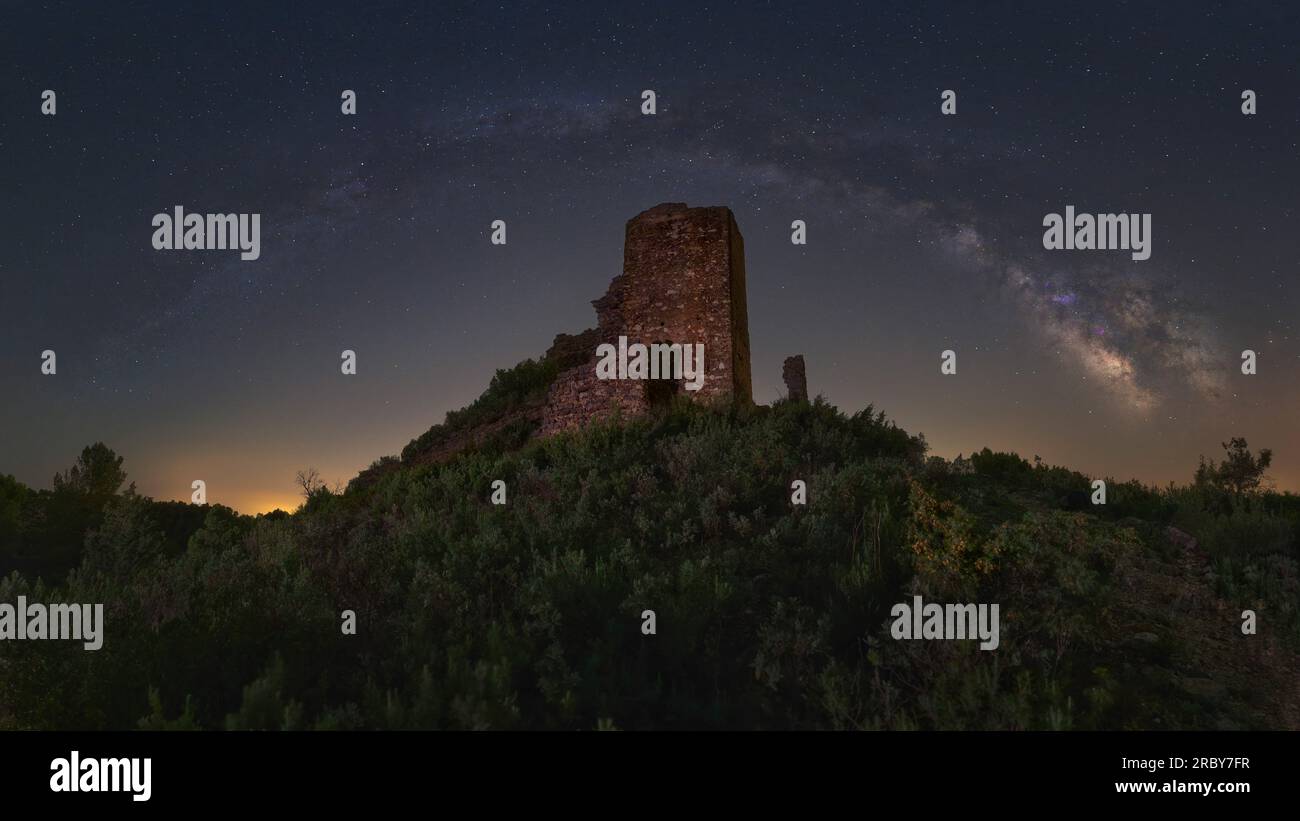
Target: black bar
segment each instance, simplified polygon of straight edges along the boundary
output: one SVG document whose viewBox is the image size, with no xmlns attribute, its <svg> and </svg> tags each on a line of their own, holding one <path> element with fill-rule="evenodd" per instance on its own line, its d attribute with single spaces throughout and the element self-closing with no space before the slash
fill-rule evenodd
<svg viewBox="0 0 1300 821">
<path fill-rule="evenodd" d="M 52 808 L 250 808 L 289 802 L 293 807 L 387 806 L 389 802 L 422 802 L 448 813 L 456 806 L 481 806 L 484 801 L 578 808 L 609 791 L 610 813 L 660 802 L 670 809 L 686 807 L 695 792 L 725 793 L 740 804 L 779 799 L 806 800 L 810 806 L 838 797 L 884 810 L 871 796 L 903 798 L 928 811 L 946 805 L 974 808 L 981 802 L 1049 801 L 1059 810 L 1087 806 L 1181 808 L 1193 802 L 1216 811 L 1236 809 L 1249 800 L 1285 801 L 1294 794 L 1295 743 L 1293 734 L 1182 732 L 1150 733 L 435 733 L 52 733 L 0 734 L 0 753 L 5 799 Z M 136 802 L 129 793 L 52 792 L 52 761 L 76 750 L 83 767 L 88 758 L 150 758 L 150 797 Z M 1215 793 L 1167 792 L 1173 783 L 1211 783 Z M 1155 794 L 1138 796 L 1120 792 L 1122 785 L 1154 785 Z"/>
</svg>

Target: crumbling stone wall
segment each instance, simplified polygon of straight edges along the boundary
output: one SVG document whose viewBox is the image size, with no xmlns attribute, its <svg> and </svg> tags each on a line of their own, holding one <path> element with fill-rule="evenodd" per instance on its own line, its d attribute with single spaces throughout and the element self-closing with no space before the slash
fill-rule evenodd
<svg viewBox="0 0 1300 821">
<path fill-rule="evenodd" d="M 629 344 L 704 344 L 705 379 L 699 391 L 675 390 L 697 401 L 716 403 L 739 401 L 752 404 L 752 395 L 743 238 L 728 207 L 691 208 L 682 203 L 663 203 L 640 214 L 627 222 L 623 273 L 613 279 L 606 294 L 594 302 L 599 326 L 588 362 L 563 372 L 550 389 L 540 433 L 546 435 L 582 425 L 594 419 L 618 412 L 631 417 L 647 412 L 654 398 L 665 394 L 649 380 L 597 380 L 595 345 L 604 342 L 616 345 L 619 335 L 626 336 Z"/>
<path fill-rule="evenodd" d="M 784 360 L 783 369 L 783 379 L 787 389 L 788 398 L 792 401 L 808 401 L 808 395 L 805 363 L 803 355 L 795 355 Z"/>
</svg>

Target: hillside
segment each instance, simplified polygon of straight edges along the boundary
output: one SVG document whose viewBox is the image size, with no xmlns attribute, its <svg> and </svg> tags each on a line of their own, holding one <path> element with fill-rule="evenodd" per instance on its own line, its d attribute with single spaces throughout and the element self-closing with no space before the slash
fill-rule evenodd
<svg viewBox="0 0 1300 821">
<path fill-rule="evenodd" d="M 1159 490 L 1110 480 L 1106 506 L 1088 504 L 1089 477 L 985 450 L 955 462 L 925 457 L 925 444 L 870 408 L 849 417 L 820 400 L 718 412 L 678 403 L 650 418 L 539 440 L 526 437 L 427 459 L 438 429 L 340 494 L 317 489 L 294 515 L 242 516 L 218 505 L 205 510 L 201 527 L 132 492 L 114 494 L 88 531 L 75 571 L 47 583 L 14 572 L 0 583 L 0 600 L 104 601 L 109 632 L 102 651 L 86 652 L 67 642 L 0 643 L 0 724 L 11 727 L 398 728 L 677 728 L 1048 729 L 1297 728 L 1299 498 L 1271 493 L 1231 494 L 1209 484 Z M 890 636 L 890 607 L 916 595 L 928 601 L 999 603 L 1002 615 L 1000 647 L 983 652 L 971 641 L 897 641 Z M 528 362 L 524 371 L 498 373 L 498 391 L 462 429 L 492 424 L 525 406 L 547 374 Z M 1242 635 L 1241 610 L 1258 611 L 1258 634 Z M 807 481 L 807 505 L 790 503 L 794 479 Z M 356 636 L 339 630 L 343 610 L 357 613 Z M 490 504 L 491 483 L 506 482 L 507 504 Z M 656 611 L 657 632 L 642 635 L 644 610 Z M 37 504 L 24 488 L 18 508 Z"/>
</svg>

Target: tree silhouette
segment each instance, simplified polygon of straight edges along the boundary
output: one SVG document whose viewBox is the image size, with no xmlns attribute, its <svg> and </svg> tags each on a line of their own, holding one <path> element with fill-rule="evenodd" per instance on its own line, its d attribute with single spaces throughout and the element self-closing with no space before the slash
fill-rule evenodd
<svg viewBox="0 0 1300 821">
<path fill-rule="evenodd" d="M 1202 457 L 1195 476 L 1195 485 L 1213 487 L 1240 497 L 1257 490 L 1265 479 L 1264 475 L 1272 462 L 1272 449 L 1261 449 L 1257 455 L 1252 454 L 1244 437 L 1233 437 L 1229 442 L 1221 443 L 1226 455 L 1223 462 L 1217 463 Z"/>
<path fill-rule="evenodd" d="M 325 482 L 321 478 L 318 470 L 312 466 L 307 469 L 298 471 L 295 478 L 295 482 L 300 488 L 305 498 L 310 499 L 321 491 L 326 489 Z"/>
<path fill-rule="evenodd" d="M 116 495 L 128 476 L 122 468 L 123 458 L 101 442 L 96 443 L 84 448 L 76 463 L 67 471 L 55 475 L 53 480 L 54 490 L 70 492 L 104 501 Z"/>
</svg>

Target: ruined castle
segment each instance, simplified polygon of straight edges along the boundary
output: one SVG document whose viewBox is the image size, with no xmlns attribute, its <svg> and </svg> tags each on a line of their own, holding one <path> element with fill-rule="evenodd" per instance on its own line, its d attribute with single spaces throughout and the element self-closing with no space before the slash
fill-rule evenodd
<svg viewBox="0 0 1300 821">
<path fill-rule="evenodd" d="M 591 420 L 617 412 L 632 418 L 679 394 L 707 403 L 752 402 L 752 390 L 743 239 L 730 209 L 723 207 L 689 207 L 682 203 L 664 203 L 641 213 L 626 223 L 623 273 L 613 279 L 606 294 L 594 302 L 598 320 L 589 360 L 564 371 L 550 387 L 539 434 L 546 435 L 581 426 Z M 671 381 L 599 380 L 596 375 L 595 344 L 616 342 L 623 335 L 629 344 L 704 344 L 705 380 L 699 391 L 687 392 Z"/>
<path fill-rule="evenodd" d="M 402 461 L 442 462 L 459 452 L 504 437 L 516 445 L 525 437 L 554 435 L 617 414 L 630 420 L 680 395 L 709 405 L 753 404 L 743 237 L 731 212 L 727 207 L 689 207 L 682 203 L 662 203 L 634 217 L 626 225 L 623 272 L 613 279 L 605 295 L 594 301 L 598 326 L 576 335 L 560 333 L 540 362 L 559 371 L 553 381 L 521 401 L 509 401 L 507 409 L 464 422 L 466 410 L 411 442 L 403 452 Z M 621 336 L 626 344 L 703 346 L 703 382 L 674 379 L 601 379 L 597 369 L 598 350 L 603 344 L 616 345 Z M 784 377 L 790 399 L 808 399 L 802 355 L 785 361 Z M 376 467 L 358 478 L 373 479 Z"/>
</svg>

